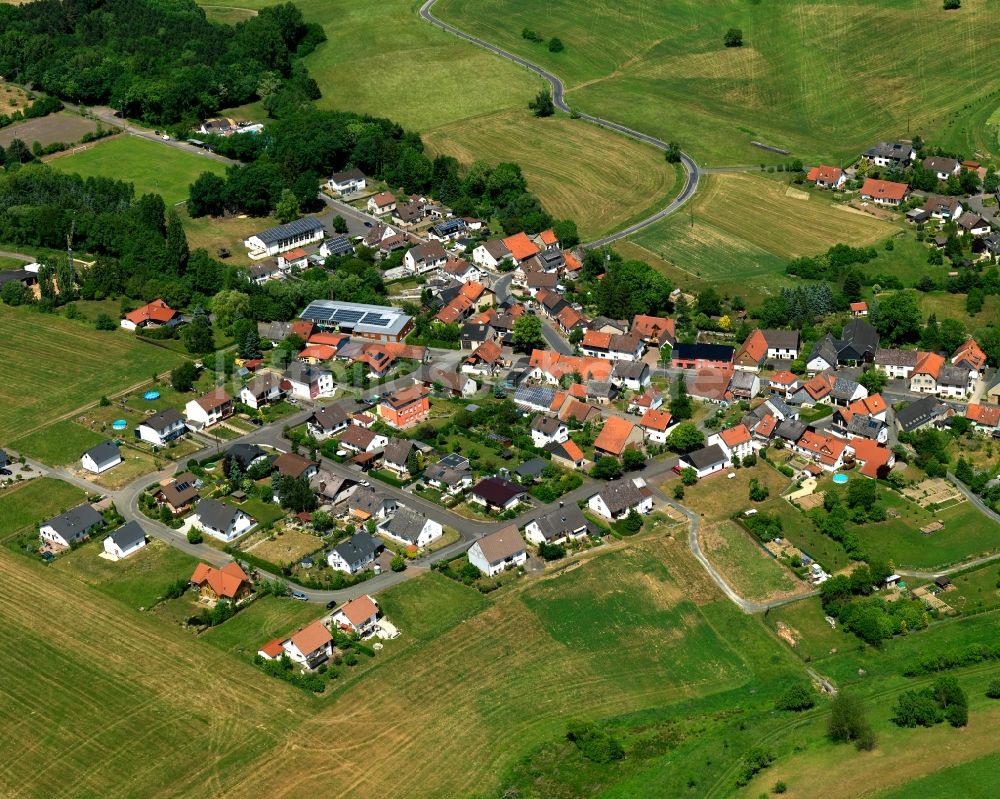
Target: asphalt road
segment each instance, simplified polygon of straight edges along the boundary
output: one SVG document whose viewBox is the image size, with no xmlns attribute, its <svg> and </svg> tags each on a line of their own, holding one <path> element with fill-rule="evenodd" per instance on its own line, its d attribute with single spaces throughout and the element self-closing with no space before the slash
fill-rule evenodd
<svg viewBox="0 0 1000 799">
<path fill-rule="evenodd" d="M 551 85 L 554 105 L 564 113 L 574 113 L 565 100 L 565 85 L 558 76 L 523 58 L 465 32 L 435 17 L 431 11 L 437 0 L 426 0 L 419 10 L 420 16 L 429 23 L 441 29 L 521 66 L 538 75 Z M 685 184 L 680 193 L 664 208 L 643 220 L 609 235 L 582 245 L 586 248 L 599 248 L 626 237 L 670 215 L 683 205 L 697 190 L 700 173 L 699 166 L 686 154 L 681 152 L 681 162 L 686 174 Z M 576 112 L 579 118 L 623 135 L 663 151 L 668 150 L 668 144 L 660 139 L 637 131 L 615 122 L 581 112 Z"/>
</svg>

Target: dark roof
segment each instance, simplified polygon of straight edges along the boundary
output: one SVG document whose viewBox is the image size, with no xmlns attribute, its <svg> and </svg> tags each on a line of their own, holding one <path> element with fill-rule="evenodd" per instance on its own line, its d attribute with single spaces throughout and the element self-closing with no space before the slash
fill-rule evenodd
<svg viewBox="0 0 1000 799">
<path fill-rule="evenodd" d="M 268 456 L 266 452 L 255 444 L 239 443 L 231 446 L 226 453 L 226 457 L 236 461 L 243 470 L 247 469 L 253 462 L 259 458 Z"/>
<path fill-rule="evenodd" d="M 353 168 L 341 172 L 335 173 L 331 175 L 331 180 L 338 183 L 350 180 L 362 180 L 366 178 L 364 174 L 359 168 Z"/>
<path fill-rule="evenodd" d="M 330 255 L 343 255 L 354 252 L 354 247 L 346 235 L 340 235 L 331 238 L 324 241 L 321 246 L 325 248 Z"/>
<path fill-rule="evenodd" d="M 934 396 L 926 396 L 897 411 L 896 416 L 897 423 L 904 432 L 912 431 L 932 421 L 940 415 L 943 406 Z"/>
<path fill-rule="evenodd" d="M 116 530 L 109 536 L 116 545 L 122 550 L 126 550 L 137 544 L 144 542 L 146 536 L 142 527 L 135 521 L 131 521 Z"/>
<path fill-rule="evenodd" d="M 304 217 L 285 224 L 270 228 L 256 234 L 256 237 L 266 244 L 273 244 L 297 236 L 308 234 L 322 229 L 322 224 L 314 217 Z"/>
<path fill-rule="evenodd" d="M 348 415 L 344 408 L 339 404 L 331 404 L 315 411 L 310 419 L 314 423 L 323 430 L 332 430 L 348 422 Z"/>
<path fill-rule="evenodd" d="M 179 422 L 184 423 L 184 418 L 175 408 L 168 408 L 148 418 L 140 424 L 158 432 L 161 432 L 172 426 L 176 425 Z"/>
<path fill-rule="evenodd" d="M 649 369 L 648 365 L 641 361 L 633 361 L 617 360 L 613 367 L 613 376 L 622 379 L 629 379 L 640 380 L 648 373 Z"/>
<path fill-rule="evenodd" d="M 463 456 L 457 453 L 451 453 L 440 459 L 439 463 L 445 467 L 454 468 L 468 468 L 469 464 L 469 460 Z"/>
<path fill-rule="evenodd" d="M 89 504 L 84 504 L 67 511 L 45 522 L 43 526 L 49 526 L 67 541 L 79 540 L 95 527 L 103 523 L 103 517 Z"/>
<path fill-rule="evenodd" d="M 847 426 L 847 430 L 853 434 L 865 438 L 875 440 L 881 431 L 886 426 L 885 422 L 858 414 L 854 414 L 851 418 Z"/>
<path fill-rule="evenodd" d="M 578 506 L 574 502 L 562 507 L 559 507 L 544 515 L 534 519 L 546 541 L 549 541 L 560 538 L 564 535 L 585 527 L 590 532 L 591 527 Z"/>
<path fill-rule="evenodd" d="M 481 342 L 486 340 L 491 334 L 491 325 L 470 323 L 465 323 L 461 329 L 461 339 L 467 341 L 474 341 Z"/>
<path fill-rule="evenodd" d="M 386 462 L 396 464 L 401 464 L 405 465 L 415 445 L 411 440 L 394 438 L 390 440 L 384 449 L 383 456 Z"/>
<path fill-rule="evenodd" d="M 472 490 L 472 494 L 482 498 L 489 504 L 498 505 L 505 505 L 512 499 L 526 493 L 524 488 L 504 479 L 497 477 L 491 477 L 481 480 Z"/>
<path fill-rule="evenodd" d="M 779 423 L 775 433 L 779 437 L 791 442 L 795 442 L 799 440 L 807 429 L 807 425 L 800 421 L 791 419 L 786 419 Z"/>
<path fill-rule="evenodd" d="M 875 357 L 875 363 L 879 365 L 890 366 L 911 367 L 915 367 L 918 357 L 918 351 L 914 349 L 907 349 L 885 348 L 880 347 L 877 351 Z"/>
<path fill-rule="evenodd" d="M 691 344 L 677 343 L 672 350 L 672 357 L 681 360 L 705 360 L 731 362 L 735 351 L 732 346 L 726 345 L 699 343 Z"/>
<path fill-rule="evenodd" d="M 225 531 L 232 525 L 239 511 L 236 507 L 222 502 L 213 498 L 205 498 L 198 503 L 195 512 L 202 524 L 215 530 Z"/>
<path fill-rule="evenodd" d="M 563 425 L 557 418 L 541 415 L 537 415 L 532 420 L 531 425 L 531 429 L 547 436 L 551 436 L 559 430 Z"/>
<path fill-rule="evenodd" d="M 549 464 L 549 462 L 541 458 L 533 458 L 523 463 L 514 470 L 518 476 L 525 477 L 525 476 L 536 477 L 542 474 Z"/>
<path fill-rule="evenodd" d="M 643 498 L 643 493 L 631 479 L 624 479 L 618 482 L 611 483 L 599 492 L 599 496 L 603 499 L 605 504 L 613 515 L 617 515 L 622 511 L 639 505 Z"/>
<path fill-rule="evenodd" d="M 766 329 L 761 330 L 768 348 L 773 349 L 797 349 L 799 345 L 799 331 L 795 330 L 787 330 Z"/>
<path fill-rule="evenodd" d="M 702 469 L 724 461 L 726 460 L 726 455 L 718 444 L 712 444 L 684 455 L 683 460 L 689 462 L 697 469 Z"/>
<path fill-rule="evenodd" d="M 822 358 L 828 365 L 833 366 L 837 365 L 837 359 L 838 349 L 831 335 L 829 333 L 815 343 L 808 357 L 807 362 L 811 361 L 818 357 Z"/>
<path fill-rule="evenodd" d="M 338 553 L 347 563 L 351 564 L 368 561 L 374 558 L 375 554 L 382 548 L 382 544 L 366 532 L 360 532 L 334 547 L 334 551 Z"/>
<path fill-rule="evenodd" d="M 98 467 L 121 459 L 120 451 L 114 441 L 107 440 L 97 445 L 88 450 L 83 454 L 90 457 Z"/>
<path fill-rule="evenodd" d="M 853 319 L 844 326 L 841 338 L 845 347 L 838 347 L 838 354 L 849 346 L 861 355 L 868 353 L 874 354 L 878 348 L 880 337 L 875 328 L 869 323 L 862 319 Z"/>
<path fill-rule="evenodd" d="M 391 518 L 381 524 L 380 528 L 397 538 L 407 541 L 412 544 L 417 544 L 419 536 L 427 522 L 427 517 L 405 507 L 399 509 Z"/>
</svg>

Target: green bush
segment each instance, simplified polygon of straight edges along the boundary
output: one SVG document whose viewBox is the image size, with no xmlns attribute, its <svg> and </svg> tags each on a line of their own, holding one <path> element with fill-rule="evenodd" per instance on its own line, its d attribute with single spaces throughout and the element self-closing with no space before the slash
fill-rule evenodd
<svg viewBox="0 0 1000 799">
<path fill-rule="evenodd" d="M 198 544 L 202 543 L 204 539 L 202 533 L 198 530 L 194 528 L 190 528 L 187 533 L 187 539 L 189 543 L 194 544 Z"/>
<path fill-rule="evenodd" d="M 753 747 L 745 754 L 740 762 L 736 779 L 736 786 L 742 787 L 748 784 L 756 774 L 770 766 L 775 760 L 774 754 L 763 747 Z"/>
<path fill-rule="evenodd" d="M 808 685 L 802 684 L 796 684 L 789 687 L 779 698 L 776 704 L 777 709 L 797 712 L 812 708 L 815 704 L 815 700 L 814 693 Z"/>
<path fill-rule="evenodd" d="M 623 759 L 625 755 L 624 750 L 620 743 L 608 733 L 591 723 L 583 722 L 571 722 L 568 726 L 567 739 L 575 744 L 583 756 L 592 762 L 604 764 Z"/>
</svg>

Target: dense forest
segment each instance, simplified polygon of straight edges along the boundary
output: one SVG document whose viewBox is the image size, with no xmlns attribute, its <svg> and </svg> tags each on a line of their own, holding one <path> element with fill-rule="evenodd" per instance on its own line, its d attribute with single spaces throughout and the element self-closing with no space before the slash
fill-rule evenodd
<svg viewBox="0 0 1000 799">
<path fill-rule="evenodd" d="M 66 100 L 86 105 L 107 104 L 124 111 L 125 115 L 159 126 L 184 121 L 193 123 L 218 110 L 261 99 L 275 117 L 319 97 L 319 89 L 296 60 L 312 51 L 326 37 L 319 25 L 304 22 L 300 11 L 290 3 L 261 9 L 258 15 L 233 26 L 211 23 L 193 0 L 38 0 L 24 5 L 0 4 L 0 75 Z"/>
</svg>

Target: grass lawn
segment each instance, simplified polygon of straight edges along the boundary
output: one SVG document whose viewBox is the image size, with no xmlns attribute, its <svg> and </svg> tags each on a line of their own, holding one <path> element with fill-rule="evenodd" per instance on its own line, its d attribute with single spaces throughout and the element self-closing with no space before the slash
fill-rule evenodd
<svg viewBox="0 0 1000 799">
<path fill-rule="evenodd" d="M 291 599 L 268 596 L 255 601 L 221 625 L 210 629 L 202 635 L 203 640 L 227 652 L 252 658 L 260 646 L 272 639 L 288 634 L 320 617 L 325 610 L 320 606 Z"/>
<path fill-rule="evenodd" d="M 560 116 L 537 120 L 525 109 L 513 109 L 478 120 L 464 120 L 427 131 L 423 136 L 431 154 L 441 153 L 453 156 L 466 165 L 481 159 L 494 163 L 511 159 L 520 165 L 532 191 L 542 198 L 546 208 L 554 217 L 574 219 L 584 240 L 623 226 L 629 219 L 651 213 L 666 204 L 678 185 L 675 171 L 657 150 L 582 121 Z"/>
<path fill-rule="evenodd" d="M 78 463 L 83 452 L 111 437 L 93 431 L 70 420 L 63 420 L 48 426 L 26 436 L 10 442 L 11 448 L 21 454 L 50 466 L 61 466 Z"/>
<path fill-rule="evenodd" d="M 735 591 L 746 599 L 755 600 L 771 599 L 790 594 L 797 589 L 804 589 L 804 584 L 796 578 L 780 563 L 760 547 L 751 537 L 749 533 L 730 520 L 724 520 L 716 524 L 704 527 L 699 533 L 707 556 L 719 568 Z"/>
<path fill-rule="evenodd" d="M 255 233 L 278 224 L 277 220 L 272 217 L 263 218 L 243 216 L 207 217 L 191 218 L 185 206 L 178 210 L 191 250 L 202 248 L 207 250 L 214 259 L 217 255 L 217 250 L 221 248 L 228 249 L 231 254 L 226 263 L 248 266 L 251 262 L 243 243 L 248 238 Z"/>
<path fill-rule="evenodd" d="M 222 5 L 201 5 L 205 12 L 206 16 L 210 21 L 228 25 L 233 25 L 257 15 L 256 12 L 246 9 Z"/>
<path fill-rule="evenodd" d="M 290 565 L 298 562 L 304 557 L 313 553 L 323 546 L 323 541 L 318 536 L 296 530 L 285 530 L 279 534 L 275 534 L 272 541 L 269 534 L 266 539 L 247 547 L 242 547 L 243 551 L 264 559 L 281 566 Z"/>
<path fill-rule="evenodd" d="M 811 423 L 830 416 L 833 414 L 834 407 L 824 403 L 819 403 L 809 408 L 801 407 L 799 415 L 802 422 Z"/>
<path fill-rule="evenodd" d="M 4 305 L 0 307 L 0 337 L 4 342 L 5 380 L 0 383 L 0 441 L 18 449 L 12 440 L 16 434 L 23 436 L 57 417 L 146 380 L 153 374 L 169 370 L 184 360 L 182 356 L 142 342 L 125 331 L 99 331 L 84 323 Z"/>
<path fill-rule="evenodd" d="M 80 488 L 62 481 L 46 477 L 41 477 L 22 482 L 0 492 L 0 536 L 6 537 L 19 530 L 32 526 L 38 521 L 43 521 L 80 504 L 84 500 L 86 495 Z"/>
<path fill-rule="evenodd" d="M 73 576 L 0 550 L 0 568 L 5 578 L 0 601 L 0 637 L 6 644 L 0 653 L 0 699 L 8 710 L 0 715 L 0 739 L 18 743 L 0 765 L 0 784 L 17 787 L 24 796 L 88 795 L 119 799 L 137 796 L 190 796 L 204 792 L 204 786 L 239 778 L 251 762 L 276 745 L 308 710 L 307 699 L 301 691 L 264 677 L 257 670 L 210 646 L 199 646 L 190 634 L 149 615 L 133 611 Z"/>
<path fill-rule="evenodd" d="M 620 248 L 624 256 L 643 258 L 675 280 L 693 288 L 700 283 L 712 283 L 729 292 L 749 296 L 752 289 L 762 296 L 795 284 L 797 280 L 783 275 L 788 260 L 803 255 L 815 255 L 842 241 L 858 246 L 884 240 L 900 229 L 895 225 L 839 207 L 818 191 L 788 196 L 786 183 L 753 173 L 704 175 L 698 191 L 684 213 L 675 214 L 639 232 Z"/>
<path fill-rule="evenodd" d="M 187 199 L 189 185 L 203 172 L 207 171 L 222 175 L 225 170 L 225 164 L 203 155 L 198 155 L 136 136 L 121 135 L 98 143 L 91 148 L 50 162 L 50 166 L 60 172 L 78 173 L 86 177 L 110 177 L 134 183 L 136 196 L 147 193 L 160 193 L 168 206 Z"/>
<path fill-rule="evenodd" d="M 1000 771 L 1000 754 L 993 754 L 956 766 L 944 769 L 908 783 L 901 788 L 878 794 L 877 799 L 909 799 L 914 796 L 960 796 L 964 799 L 990 799 L 996 795 L 996 776 Z"/>
<path fill-rule="evenodd" d="M 486 606 L 489 602 L 479 591 L 435 572 L 430 573 L 393 587 L 380 594 L 378 600 L 386 617 L 405 634 L 420 641 L 435 637 Z"/>
<path fill-rule="evenodd" d="M 570 105 L 679 143 L 702 163 L 714 165 L 772 163 L 779 158 L 749 144 L 753 139 L 790 150 L 796 156 L 840 165 L 877 140 L 915 134 L 970 155 L 978 149 L 986 158 L 996 145 L 986 122 L 996 108 L 1000 76 L 982 74 L 992 59 L 992 39 L 988 32 L 996 17 L 991 3 L 966 1 L 960 13 L 943 12 L 939 2 L 916 3 L 906 0 L 846 5 L 836 0 L 782 3 L 749 3 L 744 0 L 719 0 L 706 18 L 703 2 L 683 0 L 654 4 L 633 0 L 617 3 L 547 2 L 543 14 L 532 0 L 441 0 L 434 12 L 444 20 L 551 69 L 566 81 Z M 524 27 L 564 42 L 565 50 L 557 54 L 520 36 Z M 744 32 L 743 48 L 724 48 L 722 36 L 732 26 Z M 857 58 L 858 41 L 877 43 L 862 59 Z M 939 75 L 963 76 L 941 81 Z"/>
<path fill-rule="evenodd" d="M 792 649 L 802 658 L 809 661 L 818 661 L 848 648 L 856 648 L 859 642 L 852 633 L 845 632 L 839 625 L 834 629 L 826 622 L 825 615 L 818 597 L 813 597 L 771 609 L 767 614 L 766 621 L 769 626 L 776 631 L 785 627 L 796 643 Z"/>
<path fill-rule="evenodd" d="M 427 647 L 409 647 L 348 687 L 296 732 L 297 741 L 323 741 L 323 746 L 291 746 L 262 759 L 254 768 L 254 791 L 267 793 L 281 785 L 293 795 L 345 788 L 354 796 L 457 796 L 494 791 L 506 766 L 545 741 L 564 735 L 567 720 L 581 715 L 599 720 L 754 684 L 758 696 L 768 692 L 772 677 L 792 663 L 758 622 L 721 599 L 682 544 L 660 539 L 595 557 L 573 570 L 504 592 L 478 612 L 434 638 L 432 656 Z M 407 634 L 431 635 L 444 620 L 420 621 L 403 610 L 443 596 L 467 590 L 462 587 L 446 588 L 421 580 L 384 600 L 387 614 Z M 381 768 L 360 768 L 359 754 L 381 739 Z M 416 757 L 417 751 L 435 751 L 433 759 Z"/>
<path fill-rule="evenodd" d="M 151 454 L 123 445 L 120 449 L 122 461 L 119 465 L 95 477 L 95 483 L 107 489 L 114 490 L 124 487 L 141 476 L 155 471 L 162 462 Z"/>
<path fill-rule="evenodd" d="M 102 540 L 95 540 L 76 550 L 58 558 L 49 566 L 53 571 L 75 576 L 104 594 L 121 601 L 133 609 L 150 608 L 161 599 L 166 588 L 180 578 L 189 579 L 198 562 L 195 558 L 159 540 L 151 539 L 144 548 L 123 561 L 112 562 L 98 556 L 103 550 Z"/>
<path fill-rule="evenodd" d="M 277 521 L 285 516 L 285 511 L 278 505 L 270 502 L 266 502 L 256 497 L 250 497 L 240 505 L 227 498 L 228 502 L 239 508 L 252 517 L 257 522 L 258 526 L 263 526 Z"/>
<path fill-rule="evenodd" d="M 755 478 L 764 486 L 768 488 L 772 497 L 777 497 L 789 483 L 788 479 L 774 469 L 759 461 L 756 467 L 728 470 L 698 482 L 694 486 L 685 487 L 685 496 L 680 502 L 707 521 L 718 521 L 729 517 L 735 512 L 762 505 L 749 502 L 748 496 L 750 480 Z M 668 496 L 672 496 L 673 481 L 662 489 Z M 726 476 L 731 470 L 736 476 L 730 480 Z"/>
<path fill-rule="evenodd" d="M 776 496 L 757 506 L 760 513 L 775 514 L 781 518 L 783 526 L 783 537 L 818 562 L 829 572 L 837 571 L 849 565 L 851 561 L 841 544 L 817 531 L 811 521 L 800 510 L 783 499 Z"/>
<path fill-rule="evenodd" d="M 943 594 L 942 598 L 957 610 L 963 612 L 975 612 L 996 607 L 1000 604 L 1000 569 L 995 562 L 976 569 L 952 575 L 951 578 L 956 590 Z"/>
</svg>

